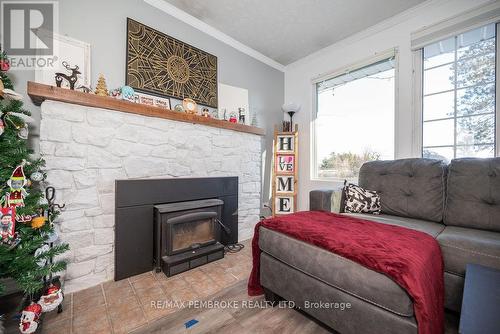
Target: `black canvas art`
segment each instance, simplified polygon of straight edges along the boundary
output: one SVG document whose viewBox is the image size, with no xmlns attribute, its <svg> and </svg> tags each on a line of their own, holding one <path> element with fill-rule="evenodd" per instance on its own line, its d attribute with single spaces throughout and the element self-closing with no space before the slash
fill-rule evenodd
<svg viewBox="0 0 500 334">
<path fill-rule="evenodd" d="M 217 57 L 151 28 L 129 18 L 127 22 L 127 63 L 126 84 L 139 91 L 181 99 L 190 98 L 200 104 L 216 108 L 218 104 L 217 97 Z"/>
</svg>

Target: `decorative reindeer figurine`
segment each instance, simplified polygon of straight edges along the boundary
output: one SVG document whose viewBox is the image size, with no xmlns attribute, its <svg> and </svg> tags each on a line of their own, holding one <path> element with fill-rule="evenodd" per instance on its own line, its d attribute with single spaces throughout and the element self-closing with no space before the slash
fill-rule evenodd
<svg viewBox="0 0 500 334">
<path fill-rule="evenodd" d="M 62 82 L 63 80 L 67 80 L 70 86 L 70 89 L 73 90 L 75 89 L 75 83 L 76 83 L 78 79 L 78 75 L 81 74 L 77 65 L 76 66 L 72 68 L 66 61 L 63 61 L 62 64 L 66 69 L 67 70 L 72 72 L 71 75 L 64 74 L 59 72 L 55 73 L 55 79 L 57 87 L 61 87 Z"/>
</svg>

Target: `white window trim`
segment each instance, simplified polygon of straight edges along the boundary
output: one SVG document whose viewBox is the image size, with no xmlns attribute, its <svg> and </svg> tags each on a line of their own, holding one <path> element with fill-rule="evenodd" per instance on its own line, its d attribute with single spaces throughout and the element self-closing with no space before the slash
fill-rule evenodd
<svg viewBox="0 0 500 334">
<path fill-rule="evenodd" d="M 317 93 L 316 86 L 317 84 L 327 80 L 364 67 L 391 57 L 394 57 L 395 66 L 394 64 L 395 75 L 394 86 L 395 91 L 394 112 L 394 155 L 396 159 L 398 156 L 398 149 L 397 140 L 398 136 L 399 106 L 399 55 L 398 48 L 396 47 L 375 54 L 374 56 L 370 57 L 343 67 L 339 69 L 322 74 L 312 79 L 311 78 L 312 95 L 311 122 L 310 135 L 310 152 L 312 152 L 310 163 L 310 181 L 328 181 L 335 182 L 340 180 L 336 178 L 329 178 L 319 177 L 317 167 L 316 123 L 317 117 L 316 119 L 318 105 L 317 100 Z"/>
<path fill-rule="evenodd" d="M 413 89 L 412 106 L 413 131 L 412 138 L 412 153 L 414 157 L 421 157 L 423 146 L 423 106 L 422 102 L 423 94 L 423 73 L 422 50 L 424 46 L 462 33 L 492 23 L 497 23 L 496 42 L 497 51 L 496 62 L 496 82 L 500 83 L 500 39 L 499 33 L 500 19 L 500 2 L 494 1 L 477 7 L 430 26 L 425 27 L 421 29 L 411 33 L 411 47 L 413 55 L 413 72 L 412 85 Z M 496 128 L 495 135 L 496 157 L 500 156 L 500 85 L 496 83 L 496 109 L 495 107 Z"/>
<path fill-rule="evenodd" d="M 412 105 L 413 113 L 412 117 L 413 121 L 413 129 L 412 139 L 413 143 L 412 148 L 413 157 L 422 157 L 423 145 L 423 102 L 423 47 L 412 52 L 413 60 L 413 75 L 412 82 L 413 90 Z M 454 36 L 487 24 L 496 23 L 496 49 L 495 98 L 495 157 L 500 157 L 500 70 L 500 19 L 496 22 L 486 21 L 483 25 L 475 23 L 470 29 L 462 29 L 453 35 Z M 437 40 L 437 41 L 451 37 L 451 36 L 447 35 L 442 38 Z"/>
<path fill-rule="evenodd" d="M 411 33 L 411 47 L 413 51 L 421 49 L 425 46 L 460 34 L 489 24 L 498 22 L 500 19 L 500 2 L 496 1 L 480 5 L 472 9 L 454 16 L 450 18 Z"/>
</svg>

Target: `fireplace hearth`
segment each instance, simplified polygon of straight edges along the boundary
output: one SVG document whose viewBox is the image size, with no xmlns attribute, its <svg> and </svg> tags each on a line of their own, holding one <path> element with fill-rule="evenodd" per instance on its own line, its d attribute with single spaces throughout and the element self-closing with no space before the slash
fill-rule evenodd
<svg viewBox="0 0 500 334">
<path fill-rule="evenodd" d="M 220 243 L 221 209 L 224 203 L 221 199 L 208 199 L 165 204 L 154 206 L 155 218 L 154 234 L 155 246 L 155 268 L 157 272 L 163 271 L 168 277 L 219 259 L 224 258 L 224 246 Z"/>
</svg>

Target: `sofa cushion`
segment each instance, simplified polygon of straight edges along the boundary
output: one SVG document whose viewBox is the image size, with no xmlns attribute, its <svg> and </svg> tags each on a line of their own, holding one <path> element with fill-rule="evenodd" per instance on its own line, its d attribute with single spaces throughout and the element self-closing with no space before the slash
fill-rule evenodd
<svg viewBox="0 0 500 334">
<path fill-rule="evenodd" d="M 445 271 L 444 274 L 445 298 L 445 308 L 456 312 L 460 312 L 461 310 L 464 286 L 464 282 L 465 280 L 463 276 L 453 274 Z"/>
<path fill-rule="evenodd" d="M 404 159 L 388 161 L 375 161 L 364 163 L 360 170 L 359 179 L 359 185 L 364 188 L 377 191 L 381 199 L 382 213 L 437 222 L 441 222 L 443 218 L 443 213 L 445 189 L 446 166 L 441 160 L 414 158 L 416 159 Z"/>
<path fill-rule="evenodd" d="M 449 166 L 449 172 L 447 184 L 447 195 L 444 220 L 446 225 L 460 226 L 495 231 L 500 231 L 500 158 L 483 159 L 471 158 L 453 159 Z"/>
<path fill-rule="evenodd" d="M 345 214 L 363 219 L 391 225 L 395 225 L 412 229 L 429 234 L 435 238 L 444 230 L 445 226 L 444 224 L 427 221 L 418 219 L 387 215 L 382 214 L 382 215 L 363 214 L 353 213 L 345 213 Z"/>
<path fill-rule="evenodd" d="M 413 304 L 407 292 L 387 276 L 371 270 L 355 262 L 323 249 L 293 238 L 281 233 L 260 227 L 259 233 L 259 246 L 261 250 L 284 263 L 342 291 L 399 315 L 413 317 Z"/>
<path fill-rule="evenodd" d="M 441 248 L 444 260 L 445 267 L 445 271 L 459 275 L 464 276 L 466 265 L 470 263 L 478 264 L 493 268 L 500 269 L 500 233 L 452 226 L 447 226 L 441 234 L 437 238 Z"/>
</svg>

